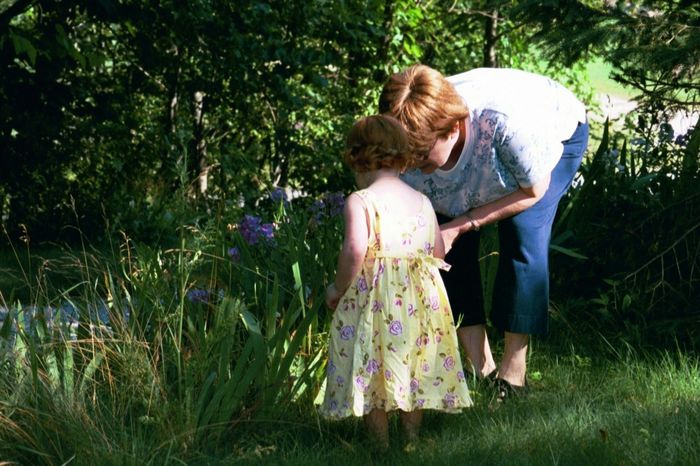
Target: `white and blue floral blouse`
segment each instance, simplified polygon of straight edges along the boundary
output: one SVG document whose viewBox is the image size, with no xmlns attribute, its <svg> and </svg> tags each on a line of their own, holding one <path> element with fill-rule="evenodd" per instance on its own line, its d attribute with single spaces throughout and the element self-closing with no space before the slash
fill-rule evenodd
<svg viewBox="0 0 700 466">
<path fill-rule="evenodd" d="M 471 209 L 503 197 L 523 187 L 530 187 L 548 175 L 561 157 L 564 141 L 572 135 L 578 123 L 586 121 L 586 108 L 569 90 L 546 77 L 518 70 L 479 68 L 448 78 L 466 102 L 470 112 L 470 129 L 464 148 L 456 165 L 449 170 L 436 170 L 431 174 L 425 174 L 416 169 L 403 174 L 403 179 L 411 186 L 427 195 L 436 211 L 451 217 L 456 217 Z"/>
</svg>

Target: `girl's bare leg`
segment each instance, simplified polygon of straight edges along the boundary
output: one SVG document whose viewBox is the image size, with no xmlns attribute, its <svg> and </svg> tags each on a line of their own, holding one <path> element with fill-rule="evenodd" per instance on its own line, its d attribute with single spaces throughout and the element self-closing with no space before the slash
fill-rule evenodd
<svg viewBox="0 0 700 466">
<path fill-rule="evenodd" d="M 407 440 L 412 441 L 417 440 L 419 433 L 423 415 L 423 411 L 421 410 L 409 411 L 411 412 L 400 411 L 400 417 L 403 430 Z"/>
<path fill-rule="evenodd" d="M 381 450 L 384 451 L 388 450 L 389 445 L 388 422 L 387 414 L 384 410 L 375 408 L 370 411 L 370 413 L 364 416 L 364 421 L 371 439 L 375 442 L 377 447 Z"/>
</svg>

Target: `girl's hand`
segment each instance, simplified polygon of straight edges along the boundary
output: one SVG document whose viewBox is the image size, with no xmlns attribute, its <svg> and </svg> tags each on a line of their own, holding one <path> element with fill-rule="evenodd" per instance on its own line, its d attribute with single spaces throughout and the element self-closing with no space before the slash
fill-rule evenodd
<svg viewBox="0 0 700 466">
<path fill-rule="evenodd" d="M 327 306 L 332 309 L 335 310 L 341 297 L 342 297 L 342 293 L 338 291 L 334 283 L 332 283 L 327 287 L 326 292 L 325 301 Z"/>
<path fill-rule="evenodd" d="M 441 235 L 443 240 L 444 246 L 444 254 L 446 254 L 450 251 L 452 247 L 454 242 L 455 242 L 459 235 L 459 228 L 446 228 L 441 230 Z"/>
</svg>

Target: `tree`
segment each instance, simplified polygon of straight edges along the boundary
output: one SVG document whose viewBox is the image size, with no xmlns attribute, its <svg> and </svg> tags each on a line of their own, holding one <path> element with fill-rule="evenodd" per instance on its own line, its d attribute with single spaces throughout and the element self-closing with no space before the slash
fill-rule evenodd
<svg viewBox="0 0 700 466">
<path fill-rule="evenodd" d="M 642 101 L 661 101 L 668 105 L 687 106 L 700 104 L 700 86 L 698 82 L 700 67 L 700 5 L 692 0 L 646 1 L 598 0 L 556 1 L 529 0 L 521 2 L 511 12 L 513 20 L 532 25 L 536 28 L 532 38 L 549 52 L 550 57 L 572 63 L 581 58 L 593 54 L 602 56 L 616 67 L 613 78 L 640 91 Z"/>
</svg>

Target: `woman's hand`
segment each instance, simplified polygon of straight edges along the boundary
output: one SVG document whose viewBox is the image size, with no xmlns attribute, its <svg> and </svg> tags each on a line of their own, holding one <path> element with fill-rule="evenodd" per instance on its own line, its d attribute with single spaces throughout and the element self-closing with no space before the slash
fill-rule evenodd
<svg viewBox="0 0 700 466">
<path fill-rule="evenodd" d="M 332 309 L 335 310 L 343 293 L 339 292 L 333 282 L 327 287 L 325 297 L 325 301 L 327 306 Z"/>
</svg>

